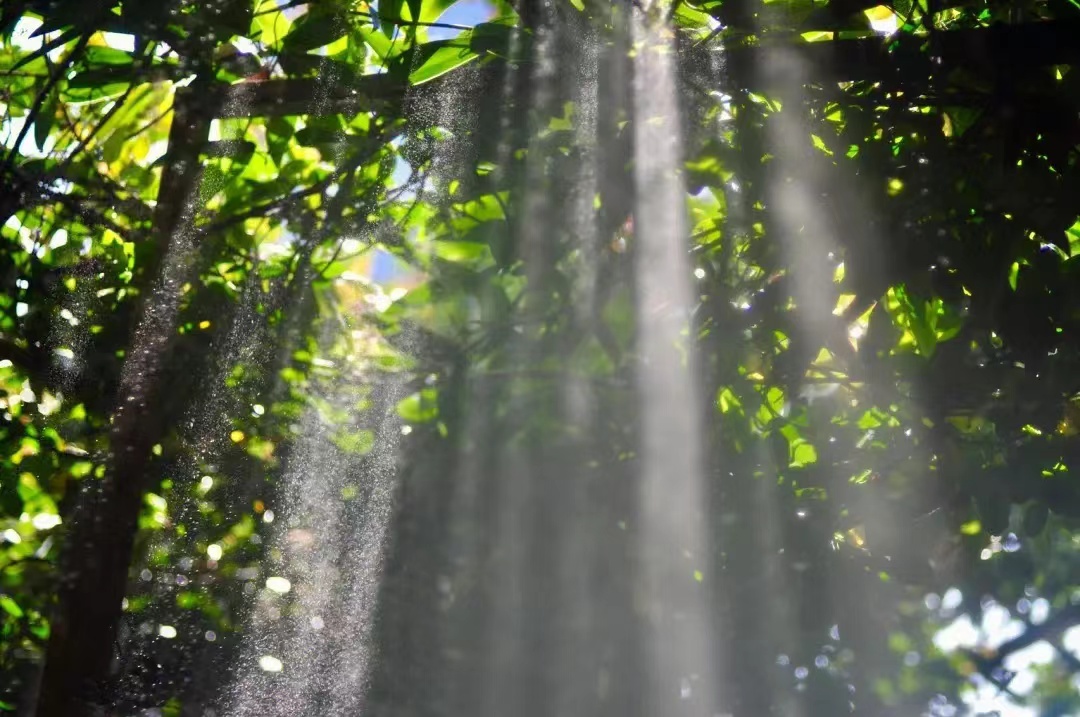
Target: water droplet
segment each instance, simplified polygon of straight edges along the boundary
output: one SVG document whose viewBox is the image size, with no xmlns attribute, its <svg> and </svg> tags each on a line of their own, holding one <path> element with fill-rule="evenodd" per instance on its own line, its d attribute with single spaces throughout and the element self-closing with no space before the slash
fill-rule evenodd
<svg viewBox="0 0 1080 717">
<path fill-rule="evenodd" d="M 282 661 L 275 657 L 269 655 L 265 655 L 259 658 L 259 665 L 261 669 L 267 672 L 281 672 L 283 669 L 283 665 Z"/>
</svg>

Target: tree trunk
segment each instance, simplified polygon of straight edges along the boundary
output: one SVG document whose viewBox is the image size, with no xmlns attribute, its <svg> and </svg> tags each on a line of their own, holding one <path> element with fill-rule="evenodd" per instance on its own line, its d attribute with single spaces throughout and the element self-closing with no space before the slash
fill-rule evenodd
<svg viewBox="0 0 1080 717">
<path fill-rule="evenodd" d="M 163 376 L 162 366 L 174 335 L 191 236 L 201 173 L 199 154 L 207 139 L 213 108 L 194 109 L 195 86 L 187 92 L 177 92 L 169 145 L 170 160 L 163 173 L 150 241 L 145 246 L 150 255 L 142 257 L 144 294 L 142 312 L 124 365 L 110 436 L 110 450 L 105 477 L 98 481 L 90 478 L 71 517 L 55 611 L 38 702 L 39 717 L 79 717 L 100 714 L 112 700 L 107 686 L 148 470 L 154 445 L 160 441 L 168 421 L 156 409 Z"/>
</svg>

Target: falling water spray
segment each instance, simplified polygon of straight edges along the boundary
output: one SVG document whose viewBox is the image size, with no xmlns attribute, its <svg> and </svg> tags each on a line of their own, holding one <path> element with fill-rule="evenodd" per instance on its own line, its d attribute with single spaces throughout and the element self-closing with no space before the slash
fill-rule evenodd
<svg viewBox="0 0 1080 717">
<path fill-rule="evenodd" d="M 641 408 L 642 456 L 639 519 L 643 603 L 648 611 L 652 714 L 670 713 L 671 699 L 690 700 L 701 714 L 712 714 L 715 688 L 707 595 L 703 584 L 709 560 L 704 513 L 705 508 L 703 456 L 694 380 L 692 342 L 687 330 L 692 298 L 684 188 L 679 168 L 683 159 L 674 61 L 674 34 L 666 21 L 668 4 L 657 0 L 633 15 L 635 213 L 638 342 L 641 364 L 638 373 Z"/>
</svg>

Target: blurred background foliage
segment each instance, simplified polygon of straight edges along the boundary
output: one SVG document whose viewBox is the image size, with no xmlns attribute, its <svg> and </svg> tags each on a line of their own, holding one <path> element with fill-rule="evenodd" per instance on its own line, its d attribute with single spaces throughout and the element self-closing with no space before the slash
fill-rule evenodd
<svg viewBox="0 0 1080 717">
<path fill-rule="evenodd" d="M 619 541 L 623 475 L 636 461 L 632 144 L 626 91 L 601 92 L 595 107 L 581 103 L 571 78 L 553 82 L 540 100 L 527 79 L 544 21 L 566 28 L 554 62 L 576 67 L 588 36 L 603 48 L 600 72 L 616 89 L 628 55 L 616 31 L 632 4 L 577 0 L 471 3 L 456 15 L 454 0 L 156 1 L 8 0 L 0 6 L 0 283 L 0 708 L 32 715 L 39 685 L 84 685 L 39 714 L 91 714 L 75 702 L 111 705 L 115 714 L 197 714 L 225 686 L 257 595 L 289 605 L 281 554 L 271 537 L 287 509 L 278 486 L 307 416 L 315 415 L 331 436 L 323 450 L 367 456 L 388 410 L 401 430 L 401 488 L 385 594 L 422 595 L 400 617 L 420 642 L 426 621 L 463 614 L 484 586 L 454 574 L 455 605 L 434 593 L 432 550 L 453 527 L 439 510 L 458 455 L 478 439 L 470 410 L 488 405 L 490 439 L 558 453 L 568 472 L 589 467 L 610 497 L 610 515 L 595 515 L 595 541 Z M 687 0 L 673 3 L 696 304 L 685 318 L 696 367 L 709 458 L 715 550 L 698 575 L 724 595 L 717 613 L 742 615 L 721 638 L 739 679 L 730 699 L 737 716 L 797 703 L 809 714 L 1076 714 L 1080 665 L 1080 296 L 1080 169 L 1080 7 L 1070 0 L 918 2 Z M 393 714 L 433 714 L 406 647 L 388 650 L 376 698 L 401 706 Z M 592 426 L 569 425 L 559 405 L 567 385 L 590 386 Z M 558 208 L 540 243 L 523 242 L 536 195 Z M 760 625 L 768 604 L 789 616 L 781 632 Z M 406 398 L 384 407 L 378 386 L 404 383 Z M 589 162 L 600 169 L 586 196 L 575 172 Z M 814 254 L 791 248 L 809 234 L 826 238 Z M 284 527 L 287 545 L 305 543 L 304 527 Z M 137 421 L 113 416 L 134 395 Z"/>
</svg>

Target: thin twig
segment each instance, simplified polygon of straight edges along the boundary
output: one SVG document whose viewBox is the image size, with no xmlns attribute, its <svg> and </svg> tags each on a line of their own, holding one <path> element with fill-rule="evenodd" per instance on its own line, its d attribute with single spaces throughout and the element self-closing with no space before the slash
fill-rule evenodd
<svg viewBox="0 0 1080 717">
<path fill-rule="evenodd" d="M 80 199 L 86 200 L 90 197 L 82 197 L 58 191 L 46 185 L 40 179 L 28 180 L 16 173 L 17 179 L 25 186 L 33 185 L 33 189 L 39 193 L 39 200 L 51 200 L 61 204 L 69 211 L 84 220 L 88 220 L 94 225 L 105 227 L 124 237 L 130 230 L 120 226 L 101 213 L 85 205 Z M 27 202 L 26 207 L 32 206 L 33 202 Z"/>
<path fill-rule="evenodd" d="M 147 122 L 131 133 L 125 136 L 125 140 L 131 140 L 152 127 L 156 124 L 164 119 L 173 112 L 174 105 L 171 102 L 168 107 L 149 121 Z"/>
<path fill-rule="evenodd" d="M 310 0 L 290 0 L 290 2 L 253 13 L 255 17 L 282 11 L 309 4 Z"/>
<path fill-rule="evenodd" d="M 374 13 L 363 11 L 351 11 L 350 14 L 362 16 L 381 22 L 385 22 L 397 26 L 410 27 L 408 26 L 423 27 L 429 27 L 467 31 L 471 31 L 475 27 L 448 23 L 413 21 L 407 21 L 401 18 L 394 18 L 378 15 Z"/>
</svg>

